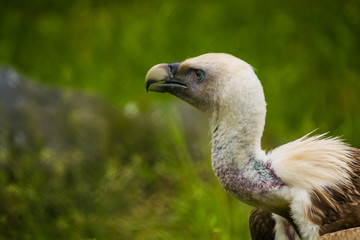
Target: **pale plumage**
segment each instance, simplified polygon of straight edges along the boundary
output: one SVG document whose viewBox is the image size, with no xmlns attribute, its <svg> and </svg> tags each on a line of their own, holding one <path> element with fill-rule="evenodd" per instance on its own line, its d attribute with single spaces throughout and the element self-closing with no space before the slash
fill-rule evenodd
<svg viewBox="0 0 360 240">
<path fill-rule="evenodd" d="M 337 138 L 331 138 L 324 135 L 312 136 L 307 135 L 299 139 L 279 147 L 267 154 L 261 148 L 260 144 L 265 122 L 266 106 L 263 90 L 260 82 L 249 64 L 231 55 L 212 53 L 189 59 L 181 63 L 159 64 L 150 69 L 146 77 L 146 90 L 161 92 L 168 92 L 188 102 L 207 114 L 212 132 L 212 168 L 225 190 L 242 201 L 258 208 L 251 216 L 251 231 L 254 239 L 262 239 L 266 235 L 280 239 L 316 239 L 321 235 L 353 227 L 360 226 L 360 192 L 360 151 L 347 145 Z M 271 229 L 264 229 L 264 235 L 257 232 L 263 221 L 271 223 Z"/>
<path fill-rule="evenodd" d="M 350 147 L 345 144 L 338 138 L 326 138 L 324 134 L 322 135 L 314 136 L 310 137 L 307 135 L 299 139 L 281 146 L 269 153 L 268 157 L 273 160 L 272 165 L 277 175 L 290 186 L 294 186 L 309 190 L 316 189 L 320 189 L 324 186 L 334 186 L 340 183 L 343 184 L 349 184 L 350 179 L 351 165 L 354 160 L 351 158 Z"/>
</svg>

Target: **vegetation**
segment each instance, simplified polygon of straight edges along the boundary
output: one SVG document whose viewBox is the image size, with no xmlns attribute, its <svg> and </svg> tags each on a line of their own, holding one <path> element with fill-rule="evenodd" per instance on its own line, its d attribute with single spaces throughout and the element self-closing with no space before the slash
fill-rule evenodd
<svg viewBox="0 0 360 240">
<path fill-rule="evenodd" d="M 10 93 L 0 89 L 0 239 L 249 239 L 247 222 L 250 208 L 226 194 L 218 183 L 211 169 L 209 138 L 204 117 L 195 110 L 171 96 L 144 92 L 144 78 L 147 70 L 156 63 L 178 61 L 207 52 L 227 52 L 239 57 L 253 65 L 263 84 L 268 105 L 268 113 L 263 142 L 264 148 L 268 150 L 315 130 L 341 136 L 355 147 L 360 147 L 360 4 L 358 0 L 334 1 L 214 1 L 192 0 L 174 1 L 116 0 L 31 0 L 1 1 L 0 14 L 0 64 L 11 66 L 32 79 L 27 86 L 26 79 Z M 24 100 L 17 109 L 8 96 L 24 96 Z"/>
</svg>

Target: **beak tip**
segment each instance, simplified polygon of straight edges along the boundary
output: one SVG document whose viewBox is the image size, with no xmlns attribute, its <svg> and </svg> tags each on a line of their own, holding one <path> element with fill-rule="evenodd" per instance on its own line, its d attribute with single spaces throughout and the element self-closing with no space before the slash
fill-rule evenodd
<svg viewBox="0 0 360 240">
<path fill-rule="evenodd" d="M 145 87 L 147 92 L 152 91 L 150 88 L 151 85 L 164 79 L 168 78 L 169 73 L 168 72 L 167 64 L 158 64 L 154 66 L 148 71 L 148 72 L 145 78 Z"/>
</svg>

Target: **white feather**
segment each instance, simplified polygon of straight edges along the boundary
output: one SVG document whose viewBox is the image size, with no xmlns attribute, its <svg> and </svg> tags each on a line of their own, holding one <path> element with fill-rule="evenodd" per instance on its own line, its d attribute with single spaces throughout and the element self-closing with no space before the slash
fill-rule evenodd
<svg viewBox="0 0 360 240">
<path fill-rule="evenodd" d="M 325 137 L 325 134 L 309 137 L 309 134 L 299 139 L 281 146 L 275 149 L 270 153 L 268 155 L 272 162 L 272 166 L 276 174 L 288 185 L 310 190 L 315 188 L 319 189 L 328 186 L 335 186 L 339 184 L 344 184 L 348 183 L 350 176 L 351 168 L 350 168 L 352 160 L 349 154 L 349 146 L 347 145 L 338 138 Z"/>
<path fill-rule="evenodd" d="M 294 235 L 295 236 L 295 240 L 300 240 L 300 238 L 291 225 L 287 220 L 280 216 L 275 214 L 272 215 L 272 216 L 275 221 L 275 229 L 274 227 L 275 235 L 275 239 L 278 240 L 289 240 L 288 236 L 286 232 L 287 231 L 289 231 L 289 233 Z M 286 230 L 286 227 L 290 228 Z"/>
<path fill-rule="evenodd" d="M 291 189 L 291 193 L 293 197 L 293 199 L 291 202 L 290 209 L 292 217 L 297 226 L 299 227 L 300 233 L 302 235 L 303 239 L 310 240 L 316 240 L 319 236 L 318 232 L 319 226 L 315 224 L 308 219 L 308 215 L 307 213 L 308 209 L 312 206 L 309 193 L 305 190 L 300 188 L 295 187 Z"/>
</svg>

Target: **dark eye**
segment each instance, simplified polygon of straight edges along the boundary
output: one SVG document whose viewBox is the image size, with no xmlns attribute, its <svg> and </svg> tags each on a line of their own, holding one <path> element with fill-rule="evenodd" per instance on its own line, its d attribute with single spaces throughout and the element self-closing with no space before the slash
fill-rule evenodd
<svg viewBox="0 0 360 240">
<path fill-rule="evenodd" d="M 194 72 L 194 76 L 197 81 L 200 81 L 204 79 L 205 75 L 201 70 L 195 70 Z"/>
</svg>

